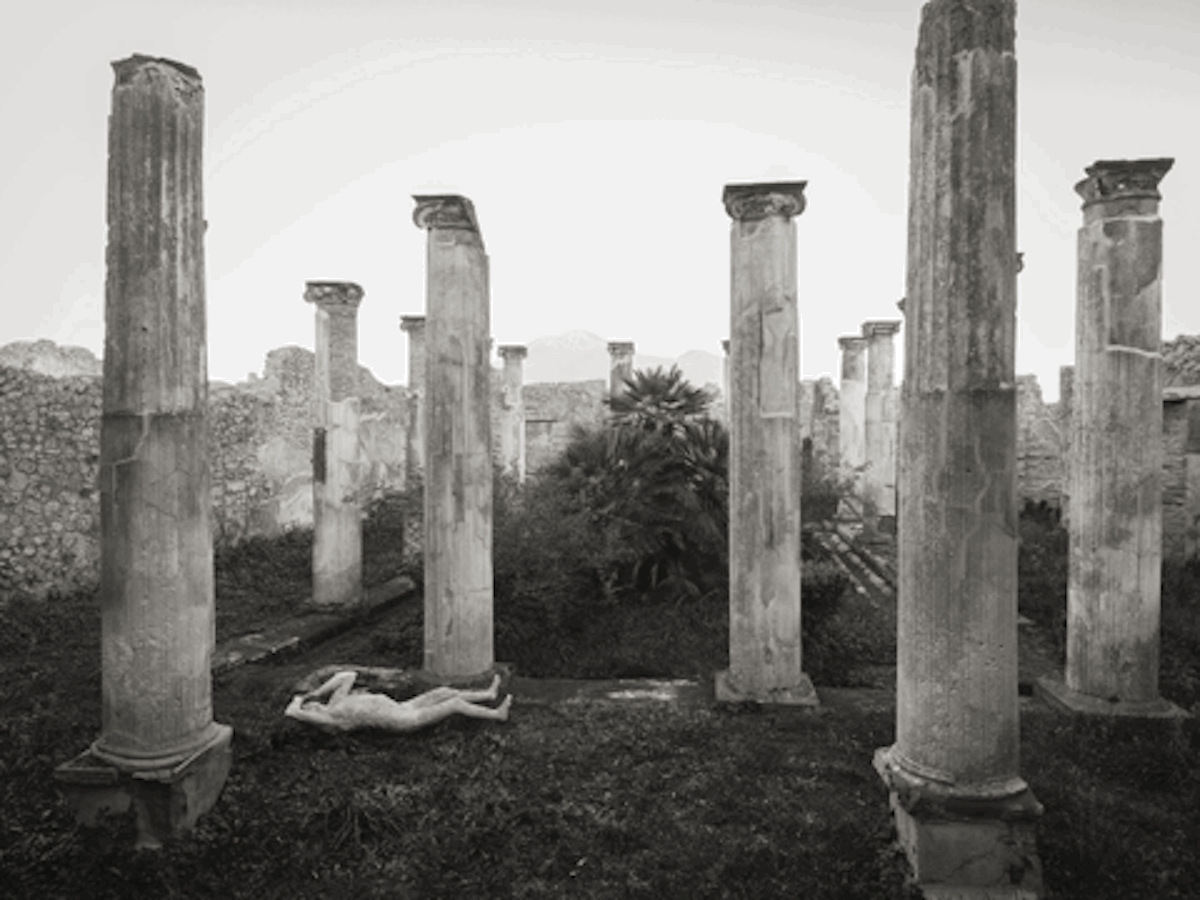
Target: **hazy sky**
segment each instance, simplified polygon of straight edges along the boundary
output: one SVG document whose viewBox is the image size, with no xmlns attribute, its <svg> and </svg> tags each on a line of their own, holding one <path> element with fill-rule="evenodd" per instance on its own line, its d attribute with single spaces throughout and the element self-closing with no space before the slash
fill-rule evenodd
<svg viewBox="0 0 1200 900">
<path fill-rule="evenodd" d="M 106 139 L 113 61 L 137 53 L 173 58 L 199 69 L 206 87 L 205 185 L 210 375 L 231 381 L 260 370 L 265 351 L 287 343 L 313 346 L 313 310 L 302 298 L 305 279 L 354 280 L 367 291 L 359 317 L 361 361 L 387 382 L 405 380 L 407 347 L 397 317 L 423 310 L 425 235 L 411 223 L 412 193 L 463 192 L 474 201 L 492 265 L 492 332 L 501 344 L 576 329 L 637 342 L 639 352 L 673 356 L 693 347 L 718 352 L 729 324 L 728 219 L 719 202 L 723 184 L 733 181 L 807 179 L 808 208 L 797 221 L 804 377 L 837 373 L 837 337 L 871 318 L 895 318 L 905 279 L 909 83 L 921 4 L 918 0 L 792 0 L 770 3 L 631 0 L 457 2 L 453 1 L 45 2 L 26 4 L 0 59 L 0 293 L 5 299 L 0 342 L 42 337 L 102 349 Z M 1164 336 L 1200 332 L 1200 274 L 1191 255 L 1200 244 L 1200 181 L 1192 152 L 1200 138 L 1200 5 L 1193 0 L 1026 0 L 1018 5 L 1018 244 L 1027 262 L 1019 281 L 1018 372 L 1036 372 L 1049 399 L 1057 396 L 1057 368 L 1073 357 L 1075 233 L 1082 218 L 1073 185 L 1097 158 L 1175 156 L 1177 165 L 1164 181 Z"/>
</svg>

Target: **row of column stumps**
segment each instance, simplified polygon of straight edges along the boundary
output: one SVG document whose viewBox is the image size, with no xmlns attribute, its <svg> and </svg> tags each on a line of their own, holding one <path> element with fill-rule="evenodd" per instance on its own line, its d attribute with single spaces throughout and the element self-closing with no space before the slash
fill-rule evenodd
<svg viewBox="0 0 1200 900">
<path fill-rule="evenodd" d="M 100 462 L 101 734 L 88 750 L 54 772 L 82 824 L 94 824 L 102 812 L 121 814 L 133 805 L 138 819 L 138 847 L 158 847 L 165 839 L 187 832 L 215 802 L 229 773 L 232 729 L 212 720 L 211 659 L 216 635 L 208 443 L 202 139 L 205 95 L 199 73 L 174 61 L 138 55 L 113 63 L 115 77 L 109 121 L 107 269 Z"/>
</svg>

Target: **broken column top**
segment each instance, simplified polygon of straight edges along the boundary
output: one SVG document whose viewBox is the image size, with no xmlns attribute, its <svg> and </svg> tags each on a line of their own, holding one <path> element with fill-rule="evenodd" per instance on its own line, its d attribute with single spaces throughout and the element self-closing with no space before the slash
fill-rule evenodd
<svg viewBox="0 0 1200 900">
<path fill-rule="evenodd" d="M 789 218 L 798 216 L 804 211 L 806 204 L 804 193 L 807 181 L 729 184 L 724 187 L 722 201 L 729 216 L 736 221 L 753 221 L 777 215 Z"/>
<path fill-rule="evenodd" d="M 354 314 L 364 295 L 364 291 L 358 284 L 351 282 L 309 281 L 306 285 L 304 301 L 314 303 L 327 312 L 333 313 Z"/>
<path fill-rule="evenodd" d="M 195 68 L 170 59 L 134 53 L 131 57 L 111 62 L 116 78 L 116 84 L 120 86 L 128 83 L 141 71 L 154 70 L 169 77 L 182 80 L 184 84 L 193 89 L 201 89 L 202 80 L 199 72 Z"/>
<path fill-rule="evenodd" d="M 867 341 L 866 336 L 856 335 L 844 335 L 837 338 L 840 350 L 860 350 L 865 349 Z"/>
<path fill-rule="evenodd" d="M 400 328 L 404 331 L 409 333 L 424 329 L 427 318 L 423 315 L 402 315 L 400 318 Z"/>
<path fill-rule="evenodd" d="M 724 353 L 728 354 L 730 350 L 730 339 L 722 339 L 721 343 Z"/>
<path fill-rule="evenodd" d="M 610 341 L 607 346 L 609 354 L 614 356 L 621 355 L 632 355 L 635 351 L 635 343 L 631 341 Z"/>
<path fill-rule="evenodd" d="M 1173 157 L 1135 160 L 1099 160 L 1084 170 L 1088 177 L 1075 184 L 1075 190 L 1083 199 L 1082 208 L 1087 210 L 1089 206 L 1122 201 L 1151 201 L 1151 210 L 1161 198 L 1157 185 L 1175 163 Z M 1139 211 L 1139 205 L 1135 203 L 1132 211 Z"/>
<path fill-rule="evenodd" d="M 882 337 L 887 337 L 892 335 L 899 331 L 902 323 L 898 320 L 871 320 L 863 323 L 862 328 L 863 338 Z"/>
<path fill-rule="evenodd" d="M 451 194 L 443 195 L 412 195 L 417 204 L 413 214 L 413 221 L 419 229 L 452 229 L 467 230 L 478 234 L 480 231 L 472 202 L 464 196 Z"/>
<path fill-rule="evenodd" d="M 498 352 L 501 357 L 507 361 L 509 359 L 524 359 L 528 354 L 528 348 L 524 345 L 506 344 L 498 346 Z"/>
</svg>

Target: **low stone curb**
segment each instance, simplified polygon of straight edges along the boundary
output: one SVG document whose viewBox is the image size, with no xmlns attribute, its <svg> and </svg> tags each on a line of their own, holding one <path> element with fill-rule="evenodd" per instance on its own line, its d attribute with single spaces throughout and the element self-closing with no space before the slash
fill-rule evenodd
<svg viewBox="0 0 1200 900">
<path fill-rule="evenodd" d="M 415 584 L 408 576 L 399 576 L 384 583 L 365 590 L 362 604 L 351 612 L 345 613 L 322 612 L 310 609 L 289 618 L 262 631 L 239 636 L 220 643 L 214 651 L 211 670 L 214 676 L 222 675 L 240 666 L 298 650 L 332 638 L 368 618 L 393 606 L 414 592 Z"/>
</svg>

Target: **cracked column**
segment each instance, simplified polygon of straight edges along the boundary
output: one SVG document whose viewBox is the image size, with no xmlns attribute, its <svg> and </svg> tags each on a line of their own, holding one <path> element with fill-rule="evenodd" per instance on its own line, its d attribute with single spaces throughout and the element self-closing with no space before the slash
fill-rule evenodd
<svg viewBox="0 0 1200 900">
<path fill-rule="evenodd" d="M 170 60 L 134 56 L 113 64 L 115 75 L 109 129 L 106 317 L 100 459 L 101 734 L 89 751 L 55 771 L 83 823 L 92 823 L 101 809 L 120 814 L 133 802 L 138 818 L 138 846 L 151 847 L 187 831 L 216 800 L 229 771 L 231 728 L 213 721 L 210 666 L 214 642 L 214 585 L 208 452 L 202 141 L 204 93 L 198 72 Z"/>
<path fill-rule="evenodd" d="M 488 261 L 473 207 L 469 199 L 455 195 L 415 196 L 414 223 L 427 231 L 427 352 L 426 387 L 425 566 L 424 669 L 439 680 L 467 679 L 493 670 L 492 469 L 490 450 L 490 322 Z"/>
<path fill-rule="evenodd" d="M 1065 684 L 1049 678 L 1039 681 L 1043 696 L 1072 711 L 1125 715 L 1175 715 L 1181 712 L 1158 694 L 1162 547 L 1162 440 L 1161 276 L 1163 223 L 1159 215 L 1159 183 L 1172 166 L 1172 159 L 1097 161 L 1075 187 L 1083 199 L 1083 225 L 1079 231 L 1075 371 L 1071 402 L 1068 624 Z"/>
<path fill-rule="evenodd" d="M 889 790 L 896 827 L 917 882 L 928 895 L 1036 896 L 1042 885 L 1033 824 L 1042 810 L 1018 772 L 1016 400 L 1015 369 L 1016 291 L 1015 214 L 1015 0 L 930 0 L 923 8 L 912 84 L 905 375 L 902 385 L 899 452 L 897 704 L 896 742 L 876 754 L 875 765 Z"/>
<path fill-rule="evenodd" d="M 609 397 L 613 398 L 624 394 L 627 390 L 626 381 L 632 377 L 635 348 L 634 342 L 628 341 L 612 341 L 607 345 L 610 356 L 610 368 Z"/>
<path fill-rule="evenodd" d="M 524 345 L 501 345 L 498 352 L 503 361 L 503 382 L 501 424 L 502 429 L 500 446 L 502 463 L 506 471 L 523 483 L 525 479 L 526 463 L 524 424 L 525 415 L 523 401 L 523 361 L 529 354 Z"/>
<path fill-rule="evenodd" d="M 800 446 L 798 422 L 798 334 L 796 233 L 794 219 L 805 209 L 804 182 L 726 185 L 722 197 L 731 219 L 730 497 L 729 510 L 730 604 L 730 668 L 716 675 L 716 693 L 718 700 L 807 705 L 819 702 L 811 681 L 802 669 L 800 550 Z"/>
<path fill-rule="evenodd" d="M 405 315 L 400 317 L 400 327 L 408 336 L 408 371 L 407 375 L 408 399 L 408 427 L 406 435 L 406 478 L 411 479 L 419 476 L 424 470 L 424 437 L 425 431 L 424 410 L 426 364 L 426 340 L 425 335 L 426 317 L 422 315 Z"/>
<path fill-rule="evenodd" d="M 863 514 L 865 529 L 871 533 L 882 531 L 894 533 L 895 527 L 896 419 L 896 395 L 894 381 L 894 335 L 900 328 L 901 322 L 894 320 L 864 322 L 862 326 L 863 337 L 867 340 L 867 383 L 864 401 L 864 442 L 866 466 L 863 477 Z"/>
<path fill-rule="evenodd" d="M 315 305 L 316 338 L 315 342 L 313 476 L 314 521 L 313 568 L 313 604 L 320 608 L 351 608 L 362 602 L 362 504 L 360 495 L 361 455 L 358 432 L 359 418 L 359 380 L 357 350 L 357 311 L 363 296 L 362 287 L 350 282 L 321 282 L 307 281 L 304 300 Z"/>
<path fill-rule="evenodd" d="M 839 336 L 838 342 L 841 353 L 839 419 L 839 450 L 841 477 L 853 481 L 853 492 L 861 501 L 862 469 L 866 462 L 865 423 L 865 404 L 867 373 L 866 358 L 867 340 L 864 336 Z"/>
</svg>

